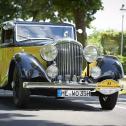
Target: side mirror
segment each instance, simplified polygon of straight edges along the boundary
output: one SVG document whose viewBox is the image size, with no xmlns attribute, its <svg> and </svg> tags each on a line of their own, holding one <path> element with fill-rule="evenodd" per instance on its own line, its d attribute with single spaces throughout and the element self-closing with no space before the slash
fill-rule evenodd
<svg viewBox="0 0 126 126">
<path fill-rule="evenodd" d="M 83 32 L 83 31 L 84 30 L 80 29 L 75 30 L 80 34 L 84 33 Z"/>
</svg>

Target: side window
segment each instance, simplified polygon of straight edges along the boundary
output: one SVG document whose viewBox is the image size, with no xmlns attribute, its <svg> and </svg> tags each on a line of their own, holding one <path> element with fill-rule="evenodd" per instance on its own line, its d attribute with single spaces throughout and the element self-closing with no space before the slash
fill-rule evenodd
<svg viewBox="0 0 126 126">
<path fill-rule="evenodd" d="M 3 30 L 2 33 L 2 43 L 12 43 L 13 41 L 13 30 L 11 29 L 7 30 Z"/>
</svg>

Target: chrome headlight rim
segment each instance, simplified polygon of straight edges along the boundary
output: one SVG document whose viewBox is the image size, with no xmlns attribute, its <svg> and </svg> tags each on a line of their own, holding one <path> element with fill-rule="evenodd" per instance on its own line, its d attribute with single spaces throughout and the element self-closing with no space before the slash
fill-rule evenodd
<svg viewBox="0 0 126 126">
<path fill-rule="evenodd" d="M 97 60 L 98 57 L 98 51 L 97 48 L 94 46 L 93 45 L 89 45 L 85 47 L 83 51 L 83 54 L 87 62 L 91 63 Z M 92 48 L 92 51 L 94 51 L 95 50 L 95 52 L 94 53 L 92 53 L 92 55 L 91 54 L 90 55 L 88 53 L 90 52 L 88 52 Z M 91 52 L 90 53 L 91 53 Z M 88 55 L 87 55 L 88 54 Z"/>
<path fill-rule="evenodd" d="M 45 61 L 53 61 L 57 56 L 58 55 L 58 50 L 57 50 L 57 47 L 55 45 L 45 45 L 40 49 L 40 54 L 42 58 L 43 58 Z M 51 53 L 49 54 L 49 53 Z M 50 55 L 50 54 L 52 54 Z"/>
</svg>

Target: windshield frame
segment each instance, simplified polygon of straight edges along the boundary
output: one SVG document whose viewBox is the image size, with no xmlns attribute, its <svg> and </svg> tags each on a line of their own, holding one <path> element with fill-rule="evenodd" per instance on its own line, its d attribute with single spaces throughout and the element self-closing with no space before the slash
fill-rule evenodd
<svg viewBox="0 0 126 126">
<path fill-rule="evenodd" d="M 73 40 L 77 39 L 75 38 L 74 27 L 75 26 L 69 25 L 64 24 L 66 25 L 62 24 L 64 25 L 60 24 L 61 25 L 55 24 L 38 24 L 40 23 L 36 24 L 29 24 L 19 23 L 21 24 L 16 24 L 15 31 L 15 38 L 17 43 L 24 42 L 28 40 L 29 41 L 33 42 L 32 41 L 32 40 L 36 40 L 40 39 L 38 40 L 42 39 L 45 40 L 45 38 L 29 38 L 26 40 L 22 40 L 20 41 L 17 39 L 18 35 L 18 30 L 17 32 L 18 26 L 41 26 L 54 27 L 60 27 L 58 28 L 62 27 L 65 28 L 63 27 L 71 28 L 72 32 L 71 33 L 71 39 L 75 39 Z M 48 36 L 47 39 L 49 40 Z M 27 36 L 26 35 L 26 37 L 27 37 Z M 51 38 L 50 37 L 50 39 L 51 39 Z"/>
</svg>

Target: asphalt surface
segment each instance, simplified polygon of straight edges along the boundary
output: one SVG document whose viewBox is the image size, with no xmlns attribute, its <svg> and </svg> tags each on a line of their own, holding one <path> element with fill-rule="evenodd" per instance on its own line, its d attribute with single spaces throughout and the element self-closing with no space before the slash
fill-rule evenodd
<svg viewBox="0 0 126 126">
<path fill-rule="evenodd" d="M 114 110 L 110 111 L 106 111 L 101 109 L 99 102 L 97 97 L 82 98 L 76 99 L 62 99 L 58 100 L 53 98 L 38 97 L 34 96 L 30 98 L 30 100 L 29 104 L 27 108 L 21 110 L 16 108 L 13 103 L 12 93 L 10 92 L 5 92 L 1 90 L 0 91 L 0 126 L 73 126 L 94 125 L 109 125 L 113 126 L 118 125 L 122 125 L 126 126 L 126 96 L 123 95 L 119 96 L 118 102 Z"/>
</svg>

